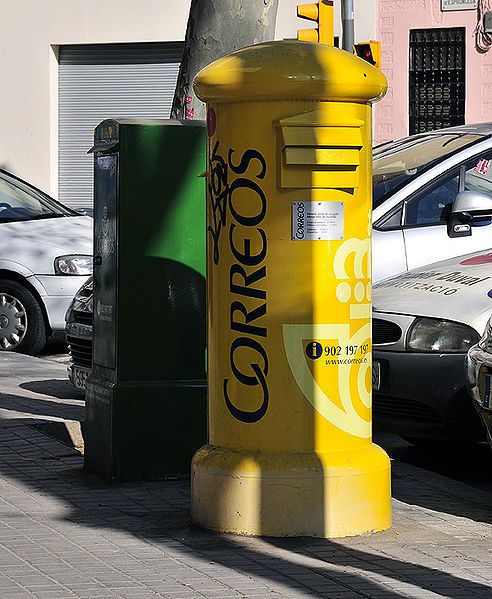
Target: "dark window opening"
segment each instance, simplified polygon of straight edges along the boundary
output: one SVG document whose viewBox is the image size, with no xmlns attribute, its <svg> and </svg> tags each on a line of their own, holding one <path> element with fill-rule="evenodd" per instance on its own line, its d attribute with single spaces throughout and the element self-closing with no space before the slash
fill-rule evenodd
<svg viewBox="0 0 492 599">
<path fill-rule="evenodd" d="M 410 30 L 409 81 L 409 132 L 413 134 L 464 124 L 465 120 L 465 28 L 443 28 L 441 29 L 428 29 Z"/>
</svg>

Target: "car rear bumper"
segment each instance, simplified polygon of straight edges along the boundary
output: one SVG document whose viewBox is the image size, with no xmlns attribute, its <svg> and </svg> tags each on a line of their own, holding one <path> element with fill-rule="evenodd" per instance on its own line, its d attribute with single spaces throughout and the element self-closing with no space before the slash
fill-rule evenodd
<svg viewBox="0 0 492 599">
<path fill-rule="evenodd" d="M 77 366 L 72 363 L 67 366 L 67 374 L 69 379 L 73 386 L 84 391 L 86 387 L 86 382 L 92 371 L 91 369 L 86 368 L 79 366 Z"/>
<path fill-rule="evenodd" d="M 375 427 L 404 436 L 453 441 L 476 441 L 485 439 L 483 427 L 466 389 L 464 367 L 464 354 L 414 354 L 407 352 L 389 352 L 374 350 L 372 360 L 380 362 L 381 388 L 373 393 L 373 418 Z"/>
<path fill-rule="evenodd" d="M 488 405 L 485 401 L 484 386 L 484 379 L 485 375 L 492 375 L 492 354 L 484 351 L 477 345 L 470 349 L 465 362 L 466 366 L 466 373 L 468 389 L 472 398 L 475 406 L 486 427 L 489 444 L 492 448 L 492 406 L 489 401 Z"/>
</svg>

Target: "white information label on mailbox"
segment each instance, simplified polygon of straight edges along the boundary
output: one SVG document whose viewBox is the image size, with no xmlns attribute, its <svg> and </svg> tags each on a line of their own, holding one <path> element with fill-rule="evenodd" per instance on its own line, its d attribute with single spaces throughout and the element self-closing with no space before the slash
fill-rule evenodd
<svg viewBox="0 0 492 599">
<path fill-rule="evenodd" d="M 304 202 L 292 202 L 292 240 L 341 240 L 344 236 L 344 206 L 343 202 L 308 201 Z"/>
</svg>

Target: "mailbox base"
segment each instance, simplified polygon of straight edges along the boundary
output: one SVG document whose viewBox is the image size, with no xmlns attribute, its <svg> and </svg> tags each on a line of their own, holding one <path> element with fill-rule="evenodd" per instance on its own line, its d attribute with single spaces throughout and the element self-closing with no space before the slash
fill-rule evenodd
<svg viewBox="0 0 492 599">
<path fill-rule="evenodd" d="M 88 379 L 86 397 L 85 468 L 111 482 L 135 480 L 158 480 L 189 477 L 191 457 L 207 438 L 206 423 L 206 381 L 163 381 L 150 383 L 145 381 L 111 383 L 93 376 Z"/>
<path fill-rule="evenodd" d="M 324 453 L 282 454 L 249 454 L 206 445 L 195 454 L 192 465 L 192 517 L 195 524 L 216 531 L 257 536 L 307 536 L 333 538 L 380 531 L 391 528 L 390 462 L 385 452 L 372 443 L 364 449 Z"/>
</svg>

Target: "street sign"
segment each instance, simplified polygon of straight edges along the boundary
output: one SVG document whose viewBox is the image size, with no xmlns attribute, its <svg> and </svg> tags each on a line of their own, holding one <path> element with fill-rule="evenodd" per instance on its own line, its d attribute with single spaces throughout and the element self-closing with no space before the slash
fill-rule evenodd
<svg viewBox="0 0 492 599">
<path fill-rule="evenodd" d="M 477 9 L 478 5 L 478 0 L 441 0 L 441 11 L 455 11 L 472 10 Z"/>
</svg>

